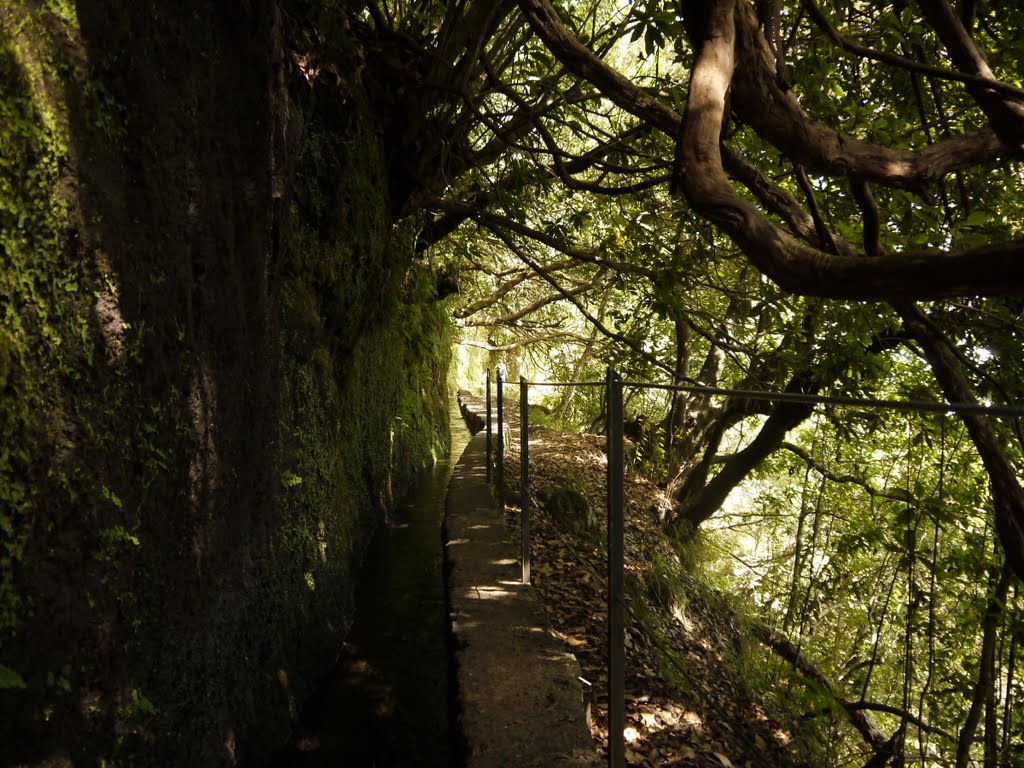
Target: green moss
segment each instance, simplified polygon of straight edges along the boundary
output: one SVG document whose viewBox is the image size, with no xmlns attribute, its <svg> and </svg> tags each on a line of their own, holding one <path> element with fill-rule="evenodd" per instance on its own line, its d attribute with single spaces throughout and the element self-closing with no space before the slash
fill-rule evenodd
<svg viewBox="0 0 1024 768">
<path fill-rule="evenodd" d="M 306 107 L 304 141 L 296 177 L 296 200 L 291 212 L 289 257 L 282 293 L 282 350 L 284 371 L 279 445 L 281 470 L 303 479 L 281 491 L 279 523 L 274 531 L 276 559 L 270 610 L 286 635 L 302 627 L 302 659 L 296 679 L 314 678 L 352 619 L 354 568 L 373 529 L 407 489 L 416 472 L 448 447 L 447 377 L 451 344 L 451 326 L 442 304 L 432 302 L 432 277 L 427 269 L 410 268 L 412 252 L 394 232 L 388 217 L 383 157 L 373 127 L 333 113 L 332 100 L 315 95 Z M 291 694 L 300 700 L 303 692 L 293 688 Z"/>
<path fill-rule="evenodd" d="M 55 86 L 43 67 L 55 54 L 47 52 L 47 36 L 31 22 L 12 35 L 0 26 L 0 253 L 4 262 L 0 277 L 0 428 L 5 440 L 0 452 L 0 639 L 16 630 L 27 603 L 14 582 L 15 567 L 22 559 L 32 527 L 36 494 L 30 480 L 32 462 L 46 447 L 39 438 L 45 431 L 48 381 L 72 368 L 65 349 L 78 334 L 75 313 L 64 300 L 78 289 L 77 281 L 63 263 L 64 234 L 69 208 L 61 190 L 61 169 L 67 162 L 66 141 L 46 94 Z"/>
<path fill-rule="evenodd" d="M 265 276 L 254 274 L 266 260 L 265 244 L 247 233 L 271 231 L 269 206 L 224 207 L 223 234 L 215 214 L 194 222 L 191 192 L 153 147 L 172 148 L 194 166 L 211 207 L 249 195 L 230 187 L 230 162 L 259 144 L 229 143 L 213 160 L 194 152 L 239 131 L 220 110 L 231 76 L 201 87 L 207 54 L 231 55 L 234 37 L 201 40 L 163 33 L 203 23 L 189 13 L 163 10 L 145 27 L 80 5 L 90 41 L 76 35 L 76 4 L 63 0 L 0 7 L 0 507 L 0 678 L 1 735 L 78 749 L 123 765 L 161 749 L 183 756 L 211 749 L 227 711 L 240 744 L 270 748 L 312 681 L 330 662 L 351 617 L 352 572 L 368 535 L 420 468 L 446 447 L 446 378 L 451 331 L 442 305 L 433 301 L 433 277 L 396 233 L 389 216 L 384 151 L 364 105 L 328 91 L 287 107 L 302 114 L 304 142 L 287 189 L 295 191 L 290 222 L 276 220 L 288 242 Z M 173 39 L 166 50 L 182 57 L 183 87 L 161 81 L 144 100 L 121 65 L 131 55 L 142 80 L 158 71 L 144 51 Z M 222 333 L 213 309 L 234 302 L 253 312 Z M 197 266 L 194 254 L 222 233 L 224 245 Z M 259 441 L 251 436 L 248 414 L 264 419 Z M 270 167 L 268 157 L 251 157 L 254 167 Z M 285 686 L 279 671 L 297 671 Z"/>
<path fill-rule="evenodd" d="M 46 0 L 41 4 L 16 1 L 0 6 L 0 435 L 0 662 L 23 677 L 24 685 L 0 700 L 3 739 L 11 749 L 55 724 L 77 716 L 81 731 L 100 726 L 110 712 L 135 712 L 111 675 L 112 657 L 128 659 L 137 633 L 153 611 L 141 589 L 137 563 L 153 556 L 152 543 L 141 539 L 140 522 L 146 510 L 170 507 L 168 471 L 179 459 L 180 442 L 191 435 L 180 417 L 180 391 L 169 385 L 160 399 L 143 394 L 140 347 L 149 330 L 141 320 L 132 327 L 123 321 L 118 304 L 119 281 L 108 260 L 90 249 L 90 228 L 77 195 L 83 142 L 94 152 L 108 152 L 102 142 L 87 144 L 105 132 L 96 115 L 106 113 L 123 122 L 122 110 L 81 64 L 75 5 L 65 0 Z M 72 111 L 78 109 L 76 131 L 88 131 L 71 141 Z M 115 693 L 102 700 L 95 694 L 100 687 Z"/>
</svg>

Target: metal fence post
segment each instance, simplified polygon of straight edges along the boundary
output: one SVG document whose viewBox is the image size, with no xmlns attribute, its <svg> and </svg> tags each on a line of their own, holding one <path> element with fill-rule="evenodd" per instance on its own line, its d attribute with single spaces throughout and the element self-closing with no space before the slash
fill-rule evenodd
<svg viewBox="0 0 1024 768">
<path fill-rule="evenodd" d="M 491 404 L 491 373 L 489 369 L 486 372 L 486 458 L 485 462 L 486 470 L 486 478 L 489 489 L 491 481 L 492 437 L 491 433 L 492 427 Z"/>
<path fill-rule="evenodd" d="M 504 444 L 503 391 L 504 375 L 500 366 L 496 372 L 496 396 L 497 418 L 496 479 L 496 486 L 502 509 L 504 509 Z"/>
<path fill-rule="evenodd" d="M 530 547 L 529 468 L 528 441 L 528 388 L 526 379 L 520 375 L 520 440 L 521 472 L 521 544 L 522 584 L 530 584 Z"/>
<path fill-rule="evenodd" d="M 607 442 L 608 542 L 608 632 L 609 654 L 608 679 L 608 725 L 609 729 L 608 764 L 610 768 L 623 768 L 625 764 L 624 725 L 625 720 L 624 681 L 624 665 L 625 659 L 624 636 L 623 563 L 624 555 L 623 434 L 623 401 L 621 376 L 610 366 L 607 372 Z"/>
</svg>

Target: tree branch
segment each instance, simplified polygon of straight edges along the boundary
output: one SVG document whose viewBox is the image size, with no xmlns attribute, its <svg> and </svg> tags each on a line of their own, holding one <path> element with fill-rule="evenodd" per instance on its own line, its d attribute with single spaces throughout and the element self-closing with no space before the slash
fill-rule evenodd
<svg viewBox="0 0 1024 768">
<path fill-rule="evenodd" d="M 993 130 L 985 129 L 974 134 L 951 138 L 914 150 L 897 150 L 842 134 L 828 126 L 813 120 L 805 113 L 795 95 L 779 86 L 775 74 L 774 58 L 758 26 L 757 19 L 748 3 L 733 0 L 736 10 L 736 42 L 744 66 L 735 72 L 732 108 L 741 119 L 790 158 L 798 160 L 811 172 L 840 177 L 852 175 L 870 182 L 921 193 L 929 186 L 951 172 L 994 160 L 1005 154 L 1005 148 Z M 695 32 L 690 36 L 699 39 L 700 35 Z"/>
<path fill-rule="evenodd" d="M 960 417 L 973 441 L 989 477 L 994 509 L 995 525 L 1008 562 L 1018 577 L 1024 578 L 1024 494 L 1013 466 L 1006 454 L 988 418 L 975 413 L 961 413 Z M 946 397 L 949 402 L 977 403 L 974 394 L 962 373 L 950 345 L 941 332 L 917 306 L 910 304 L 893 304 L 912 338 L 920 345 L 929 364 Z"/>
<path fill-rule="evenodd" d="M 494 304 L 500 300 L 515 288 L 533 276 L 533 271 L 524 269 L 519 274 L 503 283 L 492 293 L 466 306 L 456 309 L 452 314 L 457 319 L 464 319 Z M 576 266 L 580 263 L 572 258 L 547 266 L 548 272 L 554 272 Z"/>
<path fill-rule="evenodd" d="M 787 433 L 809 417 L 814 408 L 814 404 L 785 402 L 777 404 L 751 443 L 728 459 L 718 473 L 690 498 L 682 501 L 673 526 L 678 533 L 685 535 L 716 513 L 733 488 L 769 455 L 779 447 Z M 792 378 L 784 391 L 805 393 L 817 391 L 817 385 L 809 380 L 808 376 L 797 373 Z"/>
<path fill-rule="evenodd" d="M 834 473 L 818 463 L 808 451 L 796 445 L 783 441 L 779 447 L 789 451 L 800 458 L 808 466 L 824 478 L 833 482 L 847 484 L 854 484 L 860 486 L 870 495 L 906 503 L 913 503 L 914 499 L 905 491 L 894 492 L 879 490 L 862 478 L 854 475 Z"/>
<path fill-rule="evenodd" d="M 879 231 L 880 227 L 880 218 L 878 208 L 868 183 L 862 179 L 852 178 L 851 183 L 853 195 L 861 210 L 863 221 L 863 236 L 865 252 L 868 257 L 875 259 L 881 256 Z"/>
<path fill-rule="evenodd" d="M 927 20 L 942 40 L 953 61 L 958 68 L 972 75 L 972 80 L 968 83 L 967 90 L 985 113 L 999 138 L 1008 150 L 1018 157 L 1024 150 L 1024 106 L 1020 102 L 1024 97 L 1024 91 L 1015 88 L 1010 94 L 996 78 L 984 56 L 946 0 L 922 0 L 919 5 Z"/>
<path fill-rule="evenodd" d="M 819 227 L 814 217 L 804 210 L 790 193 L 762 173 L 723 143 L 721 147 L 723 166 L 731 177 L 745 186 L 761 203 L 770 212 L 780 217 L 795 235 L 808 244 L 819 248 L 823 247 Z M 853 245 L 829 232 L 836 253 L 858 258 L 862 255 Z"/>
<path fill-rule="evenodd" d="M 838 253 L 838 247 L 832 234 L 827 227 L 822 216 L 812 187 L 803 168 L 798 164 L 794 163 L 793 167 L 797 181 L 807 200 L 808 207 L 815 229 L 818 247 L 830 253 Z"/>
<path fill-rule="evenodd" d="M 522 318 L 546 306 L 564 298 L 572 299 L 588 292 L 593 289 L 604 276 L 605 270 L 601 269 L 593 280 L 571 290 L 566 290 L 543 296 L 511 313 L 498 317 L 488 317 L 467 321 L 462 324 L 466 327 L 474 327 L 494 325 L 513 325 Z M 549 270 L 543 270 L 549 274 Z"/>
<path fill-rule="evenodd" d="M 841 705 L 848 711 L 863 710 L 881 712 L 899 717 L 922 731 L 934 734 L 955 742 L 955 736 L 936 726 L 930 725 L 911 713 L 894 706 L 877 702 L 840 700 Z"/>
<path fill-rule="evenodd" d="M 859 57 L 880 62 L 913 72 L 939 78 L 987 88 L 1018 99 L 1024 99 L 1024 89 L 991 78 L 987 78 L 976 72 L 966 72 L 944 69 L 893 53 L 878 51 L 858 44 L 845 37 L 835 29 L 821 11 L 814 0 L 803 0 L 803 6 L 815 23 L 835 45 Z"/>
<path fill-rule="evenodd" d="M 544 233 L 509 218 L 486 211 L 479 207 L 467 203 L 435 198 L 431 202 L 432 207 L 451 213 L 465 214 L 466 218 L 471 218 L 486 228 L 492 231 L 499 229 L 507 230 L 548 246 L 563 254 L 579 261 L 609 268 L 621 274 L 635 274 L 654 281 L 658 276 L 658 271 L 643 266 L 630 264 L 596 256 L 590 252 L 568 246 L 558 238 Z"/>
<path fill-rule="evenodd" d="M 586 319 L 604 335 L 627 346 L 636 354 L 656 367 L 671 373 L 671 368 L 645 351 L 637 344 L 621 334 L 610 330 L 597 318 L 592 315 L 575 297 L 570 295 L 568 291 L 560 286 L 552 277 L 544 272 L 543 268 L 514 243 L 506 233 L 496 228 L 490 230 L 521 260 L 533 269 L 547 282 L 575 306 Z"/>
<path fill-rule="evenodd" d="M 843 136 L 807 119 L 793 96 L 778 89 L 751 36 L 756 34 L 756 21 L 747 5 L 730 0 L 715 0 L 707 17 L 714 21 L 704 37 L 692 75 L 682 144 L 683 191 L 692 206 L 733 238 L 760 271 L 791 293 L 846 299 L 893 300 L 932 299 L 968 294 L 1004 295 L 1024 293 L 1024 240 L 962 252 L 932 251 L 907 252 L 870 259 L 826 252 L 810 247 L 775 226 L 759 209 L 733 191 L 725 175 L 719 145 L 727 94 L 733 88 L 732 105 L 756 130 L 792 156 L 809 158 L 813 167 L 899 187 L 920 186 L 949 172 L 997 156 L 1002 146 L 994 134 L 939 142 L 916 152 L 891 150 Z M 673 138 L 679 135 L 679 115 L 637 87 L 586 49 L 564 28 L 547 0 L 518 0 L 533 29 L 572 72 L 593 82 L 614 103 L 651 123 Z M 744 68 L 735 71 L 736 27 L 746 34 Z"/>
<path fill-rule="evenodd" d="M 502 345 L 495 345 L 471 339 L 464 339 L 457 342 L 459 345 L 476 347 L 493 352 L 505 352 L 513 350 L 540 342 L 558 341 L 565 340 L 580 342 L 584 342 L 588 340 L 575 334 L 561 332 L 537 336 L 533 335 L 523 340 Z"/>
<path fill-rule="evenodd" d="M 755 622 L 750 626 L 754 635 L 777 654 L 792 664 L 797 671 L 826 691 L 838 704 L 842 705 L 851 723 L 866 742 L 877 751 L 886 747 L 889 740 L 881 731 L 866 715 L 861 708 L 846 708 L 844 700 L 839 695 L 835 685 L 813 662 L 806 657 L 797 645 L 768 626 L 759 622 Z"/>
</svg>

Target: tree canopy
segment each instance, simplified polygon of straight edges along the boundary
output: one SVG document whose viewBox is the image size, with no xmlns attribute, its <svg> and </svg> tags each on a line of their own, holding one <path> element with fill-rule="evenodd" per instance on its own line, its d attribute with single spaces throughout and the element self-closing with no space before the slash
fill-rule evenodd
<svg viewBox="0 0 1024 768">
<path fill-rule="evenodd" d="M 518 328 L 522 340 L 553 340 L 565 331 L 527 320 L 554 301 L 575 306 L 597 334 L 675 382 L 721 383 L 719 364 L 709 359 L 696 377 L 686 371 L 699 337 L 719 356 L 745 357 L 746 384 L 755 388 L 788 387 L 802 391 L 879 390 L 868 370 L 896 346 L 927 362 L 933 394 L 950 402 L 1007 404 L 1019 401 L 1020 296 L 1024 291 L 1020 161 L 1024 123 L 1020 38 L 1013 4 L 833 2 L 579 2 L 369 2 L 352 5 L 343 21 L 354 31 L 389 149 L 392 210 L 413 224 L 425 252 L 469 221 L 473 233 L 444 245 L 462 251 L 456 272 L 476 271 L 493 289 L 460 310 L 466 323 Z M 1021 436 L 970 413 L 963 419 L 990 479 L 995 525 L 1016 574 L 1024 574 L 1024 496 L 1014 466 Z M 295 30 L 303 73 L 316 86 L 332 71 L 342 93 L 349 74 L 338 68 L 350 51 L 332 51 L 316 24 Z M 761 446 L 732 467 L 742 476 L 807 414 L 779 406 L 769 413 Z M 680 504 L 684 517 L 699 523 L 725 496 L 722 492 Z M 675 324 L 664 344 L 644 335 L 643 312 Z M 489 274 L 479 255 L 489 249 L 508 254 L 520 265 Z M 544 285 L 520 305 L 496 315 L 485 313 L 540 280 Z M 676 449 L 699 453 L 716 442 L 692 434 Z M 340 23 L 335 7 L 319 8 L 323 28 Z M 727 407 L 736 420 L 749 405 Z"/>
<path fill-rule="evenodd" d="M 306 4 L 293 27 L 298 65 L 312 87 L 345 92 L 357 76 L 368 85 L 389 152 L 391 210 L 414 233 L 418 250 L 460 294 L 454 313 L 467 345 L 565 381 L 594 377 L 609 362 L 635 380 L 721 388 L 1004 406 L 1022 402 L 1024 239 L 1024 44 L 1015 3 L 962 1 L 712 0 L 697 2 L 577 0 L 365 0 L 340 15 L 332 4 Z M 932 703 L 958 690 L 962 707 L 936 707 L 921 733 L 956 742 L 956 763 L 966 765 L 980 719 L 993 713 L 997 671 L 1011 665 L 1003 685 L 1002 745 L 985 741 L 985 758 L 1006 752 L 1017 728 L 1010 715 L 1020 606 L 1007 596 L 1024 570 L 1024 497 L 1019 480 L 1024 442 L 1020 420 L 970 412 L 915 417 L 703 393 L 696 388 L 666 397 L 631 392 L 636 464 L 667 488 L 675 504 L 663 524 L 682 539 L 710 521 L 745 531 L 755 507 L 764 510 L 750 571 L 756 582 L 775 584 L 761 606 L 779 618 L 778 631 L 803 636 L 820 619 L 852 638 L 828 673 L 861 688 L 857 696 L 838 695 L 857 726 L 874 705 L 904 731 Z M 584 426 L 599 426 L 597 392 L 565 389 L 548 401 L 553 416 Z M 331 49 L 329 29 L 344 23 L 358 50 Z M 942 612 L 960 612 L 967 634 L 938 629 Z M 876 756 L 895 751 L 864 726 Z M 745 517 L 730 502 L 739 492 L 748 501 Z M 927 625 L 928 646 L 914 645 L 913 635 Z M 939 674 L 942 655 L 960 671 Z M 901 669 L 872 676 L 883 660 Z"/>
</svg>

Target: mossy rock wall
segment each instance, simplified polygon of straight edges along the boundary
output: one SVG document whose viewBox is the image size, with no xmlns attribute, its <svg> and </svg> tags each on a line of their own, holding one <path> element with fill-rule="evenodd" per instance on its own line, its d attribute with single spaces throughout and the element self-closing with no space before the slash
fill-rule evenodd
<svg viewBox="0 0 1024 768">
<path fill-rule="evenodd" d="M 288 50 L 282 12 L 269 0 L 143 3 L 135 0 L 13 0 L 0 8 L 0 610 L 0 740 L 3 762 L 144 765 L 258 765 L 274 744 L 284 741 L 302 698 L 325 668 L 351 620 L 352 570 L 371 530 L 413 476 L 446 442 L 449 329 L 442 304 L 432 301 L 432 281 L 388 216 L 385 156 L 357 80 L 323 82 L 302 71 Z"/>
</svg>

